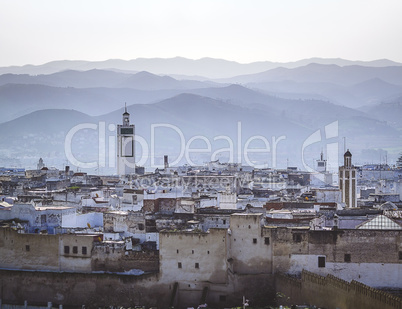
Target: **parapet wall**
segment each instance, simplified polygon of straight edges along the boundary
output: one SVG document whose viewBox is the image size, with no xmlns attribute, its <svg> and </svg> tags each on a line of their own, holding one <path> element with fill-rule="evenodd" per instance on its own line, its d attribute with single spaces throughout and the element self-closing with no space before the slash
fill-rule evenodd
<svg viewBox="0 0 402 309">
<path fill-rule="evenodd" d="M 279 304 L 287 305 L 296 304 L 307 304 L 319 306 L 327 308 L 358 309 L 375 309 L 379 308 L 386 309 L 402 309 L 402 299 L 380 290 L 375 289 L 356 281 L 347 282 L 332 275 L 328 275 L 325 277 L 303 270 L 300 279 L 277 273 L 275 281 Z"/>
</svg>

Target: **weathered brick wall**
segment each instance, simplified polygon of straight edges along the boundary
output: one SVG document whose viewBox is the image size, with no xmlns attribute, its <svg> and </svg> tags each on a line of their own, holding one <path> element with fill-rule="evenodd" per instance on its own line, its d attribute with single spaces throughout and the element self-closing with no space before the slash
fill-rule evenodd
<svg viewBox="0 0 402 309">
<path fill-rule="evenodd" d="M 157 200 L 151 200 L 147 199 L 143 201 L 143 206 L 142 210 L 146 213 L 150 213 L 159 212 L 159 210 L 155 202 Z"/>
<path fill-rule="evenodd" d="M 51 301 L 54 307 L 61 305 L 68 307 L 79 308 L 83 305 L 87 308 L 101 308 L 113 306 L 133 307 L 137 305 L 143 305 L 164 308 L 169 301 L 170 295 L 169 285 L 158 284 L 158 274 L 153 274 L 138 276 L 110 274 L 85 274 L 73 273 L 39 272 L 14 271 L 0 270 L 0 279 L 1 297 L 3 304 L 23 304 L 26 299 L 30 305 L 45 305 Z"/>
<path fill-rule="evenodd" d="M 172 214 L 175 212 L 177 201 L 177 199 L 173 198 L 160 198 L 156 200 L 156 206 L 161 214 Z"/>
<path fill-rule="evenodd" d="M 283 275 L 277 275 L 275 281 L 277 291 L 281 296 L 278 300 L 278 304 L 288 305 L 295 304 L 306 303 L 327 308 L 360 309 L 375 309 L 379 308 L 386 309 L 402 309 L 402 299 L 396 297 L 392 295 L 379 290 L 374 289 L 356 281 L 348 282 L 340 279 L 331 275 L 325 277 L 303 270 L 301 279 L 297 279 Z"/>
<path fill-rule="evenodd" d="M 92 253 L 92 271 L 125 272 L 134 269 L 138 269 L 147 272 L 159 272 L 159 251 L 125 251 L 124 246 L 114 246 L 113 248 L 110 246 L 104 245 L 95 247 Z"/>
</svg>

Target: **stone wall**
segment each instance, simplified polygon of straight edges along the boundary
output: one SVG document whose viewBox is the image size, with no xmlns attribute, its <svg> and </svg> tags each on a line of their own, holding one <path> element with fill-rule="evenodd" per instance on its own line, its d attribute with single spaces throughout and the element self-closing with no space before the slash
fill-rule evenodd
<svg viewBox="0 0 402 309">
<path fill-rule="evenodd" d="M 370 286 L 377 287 L 391 287 L 400 288 L 400 274 L 402 270 L 402 261 L 398 255 L 402 248 L 400 231 L 343 230 L 333 231 L 313 231 L 298 229 L 277 228 L 272 230 L 273 246 L 273 261 L 275 272 L 298 274 L 304 269 L 323 275 L 331 274 L 346 280 L 358 280 Z M 319 264 L 320 259 L 322 264 Z"/>
<path fill-rule="evenodd" d="M 402 309 L 402 299 L 396 297 L 383 291 L 377 290 L 363 284 L 357 281 L 348 282 L 331 275 L 324 277 L 307 271 L 303 271 L 300 279 L 298 279 L 283 275 L 277 275 L 275 279 L 275 283 L 277 291 L 277 298 L 278 304 L 286 305 L 299 304 L 309 304 L 327 308 L 358 309 L 375 309 L 379 308 L 386 309 Z"/>
<path fill-rule="evenodd" d="M 197 284 L 203 281 L 222 284 L 227 282 L 227 229 L 213 229 L 206 233 L 182 232 L 161 232 L 159 237 L 160 243 L 160 266 L 161 280 L 164 282 L 169 282 L 173 280 L 180 282 L 187 282 L 190 284 Z"/>
<path fill-rule="evenodd" d="M 228 258 L 230 259 L 232 271 L 236 274 L 268 274 L 272 273 L 272 241 L 270 231 L 269 229 L 263 229 L 261 225 L 264 217 L 260 214 L 232 214 L 230 222 L 230 249 Z"/>
<path fill-rule="evenodd" d="M 91 272 L 91 257 L 93 244 L 98 236 L 69 234 L 55 235 L 27 234 L 21 233 L 9 228 L 0 228 L 0 268 L 35 270 L 61 271 Z"/>
<path fill-rule="evenodd" d="M 126 251 L 124 243 L 119 246 L 115 243 L 111 244 L 106 243 L 104 244 L 100 244 L 94 247 L 92 254 L 92 270 L 95 271 L 122 272 L 126 272 L 135 269 L 141 270 L 145 272 L 159 272 L 159 251 L 132 251 L 130 250 Z"/>
<path fill-rule="evenodd" d="M 128 235 L 133 234 L 145 234 L 145 216 L 143 212 L 134 212 L 130 211 L 126 212 L 121 212 L 115 211 L 113 212 L 104 213 L 104 228 L 105 232 L 121 232 L 128 233 Z"/>
<path fill-rule="evenodd" d="M 166 308 L 173 306 L 177 308 L 195 307 L 204 302 L 213 307 L 221 308 L 226 307 L 241 307 L 243 294 L 249 300 L 251 305 L 273 304 L 275 294 L 273 275 L 245 275 L 239 276 L 231 275 L 231 284 L 216 284 L 206 281 L 176 281 L 173 277 L 169 278 L 169 282 L 162 283 L 159 274 L 145 274 L 140 276 L 104 273 L 94 273 L 90 274 L 61 272 L 39 272 L 7 270 L 0 270 L 0 298 L 4 304 L 16 304 L 23 305 L 25 300 L 31 305 L 45 305 L 51 301 L 54 308 L 60 305 L 71 308 L 79 308 L 83 305 L 87 308 L 103 308 L 111 306 L 120 307 L 131 307 L 140 306 Z"/>
<path fill-rule="evenodd" d="M 83 305 L 87 308 L 95 308 L 111 306 L 117 306 L 132 307 L 140 305 L 154 306 L 161 308 L 165 308 L 167 303 L 169 303 L 170 295 L 169 285 L 159 285 L 156 274 L 137 276 L 110 274 L 93 274 L 42 272 L 14 271 L 0 270 L 1 299 L 3 303 L 14 304 L 23 304 L 26 299 L 30 305 L 43 305 L 52 302 L 54 307 L 60 305 L 79 308 Z"/>
</svg>

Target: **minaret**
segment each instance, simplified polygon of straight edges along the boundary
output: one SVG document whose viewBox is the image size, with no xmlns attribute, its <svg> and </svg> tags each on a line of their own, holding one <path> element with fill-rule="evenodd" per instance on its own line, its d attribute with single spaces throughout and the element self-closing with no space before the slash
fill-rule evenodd
<svg viewBox="0 0 402 309">
<path fill-rule="evenodd" d="M 339 167 L 339 185 L 342 195 L 342 202 L 346 204 L 346 207 L 351 208 L 357 207 L 357 201 L 356 190 L 357 186 L 356 177 L 356 170 L 352 164 L 352 155 L 348 149 L 344 155 L 344 166 Z"/>
<path fill-rule="evenodd" d="M 135 126 L 130 124 L 130 115 L 127 110 L 127 106 L 125 104 L 125 109 L 122 115 L 122 125 L 117 125 L 117 171 L 118 175 L 126 175 L 135 173 L 135 152 L 134 146 Z"/>
<path fill-rule="evenodd" d="M 320 160 L 317 160 L 317 172 L 324 173 L 326 172 L 327 159 L 326 161 L 324 158 L 323 150 L 322 152 L 321 150 Z"/>
</svg>

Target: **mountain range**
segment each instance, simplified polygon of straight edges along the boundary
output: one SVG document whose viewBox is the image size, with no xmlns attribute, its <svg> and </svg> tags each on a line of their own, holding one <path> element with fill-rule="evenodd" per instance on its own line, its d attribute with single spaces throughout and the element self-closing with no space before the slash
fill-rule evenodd
<svg viewBox="0 0 402 309">
<path fill-rule="evenodd" d="M 99 69 L 114 70 L 133 73 L 141 71 L 147 71 L 155 74 L 172 75 L 203 76 L 208 79 L 225 78 L 241 75 L 258 73 L 280 67 L 287 68 L 295 68 L 307 65 L 313 63 L 328 65 L 348 66 L 353 65 L 376 67 L 401 66 L 402 64 L 385 59 L 370 61 L 353 61 L 337 58 L 330 59 L 316 58 L 305 59 L 297 61 L 284 63 L 276 62 L 264 61 L 249 63 L 245 64 L 221 59 L 205 58 L 194 60 L 180 57 L 166 59 L 160 58 L 141 58 L 129 60 L 112 59 L 103 61 L 74 61 L 68 60 L 54 61 L 40 65 L 29 65 L 4 67 L 0 68 L 0 74 L 4 74 L 8 73 L 38 75 L 43 74 L 50 74 L 68 70 L 86 71 L 94 69 Z"/>
<path fill-rule="evenodd" d="M 298 166 L 302 165 L 300 150 L 304 141 L 318 129 L 321 133 L 322 141 L 306 149 L 309 158 L 317 158 L 321 148 L 325 148 L 324 127 L 336 121 L 340 129 L 332 142 L 337 142 L 341 151 L 344 136 L 362 162 L 377 160 L 379 151 L 388 151 L 390 160 L 402 150 L 401 140 L 402 122 L 402 65 L 385 60 L 370 62 L 355 62 L 339 59 L 311 59 L 282 65 L 266 62 L 245 65 L 223 60 L 206 58 L 198 60 L 176 58 L 172 59 L 137 59 L 132 61 L 112 60 L 103 62 L 69 61 L 54 62 L 41 66 L 32 66 L 0 68 L 0 72 L 8 72 L 0 75 L 0 142 L 7 146 L 0 151 L 0 165 L 34 164 L 40 155 L 56 166 L 65 161 L 64 144 L 66 133 L 80 123 L 107 124 L 121 123 L 122 108 L 126 102 L 139 136 L 150 142 L 152 124 L 169 124 L 180 130 L 187 141 L 193 137 L 203 135 L 212 145 L 212 151 L 228 146 L 225 140 L 213 140 L 218 136 L 226 136 L 238 143 L 239 123 L 241 127 L 242 147 L 251 136 L 265 136 L 272 151 L 272 138 L 285 137 L 278 149 L 276 162 L 283 165 L 293 162 Z M 162 126 L 158 130 L 156 149 L 160 160 L 165 153 L 176 157 L 181 146 L 174 130 Z M 77 155 L 87 159 L 97 157 L 97 130 L 87 130 L 78 133 L 74 138 Z M 273 158 L 255 154 L 253 159 L 273 165 Z M 261 139 L 250 142 L 251 147 L 265 147 Z M 194 146 L 205 148 L 205 141 L 196 140 Z M 213 63 L 215 75 L 207 73 Z M 200 156 L 198 163 L 209 158 Z M 111 137 L 116 132 L 106 131 Z"/>
</svg>

